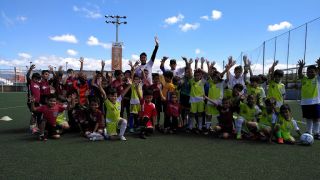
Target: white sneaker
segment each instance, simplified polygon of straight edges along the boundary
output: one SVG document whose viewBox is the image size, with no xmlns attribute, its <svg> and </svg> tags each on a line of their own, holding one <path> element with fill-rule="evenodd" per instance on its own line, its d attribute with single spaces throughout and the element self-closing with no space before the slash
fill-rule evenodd
<svg viewBox="0 0 320 180">
<path fill-rule="evenodd" d="M 120 140 L 122 141 L 126 141 L 127 140 L 124 136 L 120 136 Z"/>
</svg>

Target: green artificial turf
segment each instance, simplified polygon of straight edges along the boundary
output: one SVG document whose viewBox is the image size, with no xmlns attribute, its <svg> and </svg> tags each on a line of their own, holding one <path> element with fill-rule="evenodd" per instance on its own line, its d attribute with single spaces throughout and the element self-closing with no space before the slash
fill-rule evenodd
<svg viewBox="0 0 320 180">
<path fill-rule="evenodd" d="M 46 142 L 37 141 L 28 131 L 28 124 L 30 115 L 26 106 L 25 93 L 0 93 L 0 117 L 7 115 L 11 117 L 14 121 L 6 122 L 0 121 L 0 179 L 123 179 L 251 179 L 319 179 L 320 171 L 319 140 L 311 146 L 269 144 L 262 142 L 243 140 L 224 140 L 206 136 L 190 134 L 165 135 L 157 133 L 145 140 L 140 139 L 131 135 L 125 136 L 129 139 L 125 142 L 117 141 L 109 141 L 91 142 L 81 137 L 77 134 L 64 134 L 60 140 L 50 139 Z M 296 102 L 290 102 L 293 114 L 297 120 L 301 120 L 301 110 Z M 304 132 L 304 124 L 299 124 Z"/>
</svg>

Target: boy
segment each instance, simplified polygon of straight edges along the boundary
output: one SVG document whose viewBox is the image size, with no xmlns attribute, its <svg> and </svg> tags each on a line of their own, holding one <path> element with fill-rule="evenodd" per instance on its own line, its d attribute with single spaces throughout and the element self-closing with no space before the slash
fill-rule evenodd
<svg viewBox="0 0 320 180">
<path fill-rule="evenodd" d="M 251 84 L 247 85 L 247 95 L 254 95 L 257 100 L 257 104 L 263 106 L 263 103 L 266 97 L 264 90 L 261 86 L 259 86 L 260 79 L 259 76 L 251 76 L 250 79 L 250 83 Z"/>
<path fill-rule="evenodd" d="M 153 133 L 154 127 L 155 121 L 156 123 L 157 111 L 155 106 L 156 105 L 152 103 L 153 90 L 149 89 L 144 92 L 144 102 L 141 109 L 140 115 L 140 138 L 145 139 L 146 139 L 146 135 Z"/>
<path fill-rule="evenodd" d="M 48 81 L 49 77 L 50 74 L 48 70 L 42 70 L 41 74 L 42 78 L 40 82 L 40 103 L 44 105 L 45 104 L 46 104 L 47 99 L 48 95 L 52 94 L 51 93 L 50 90 L 49 79 Z"/>
<path fill-rule="evenodd" d="M 140 101 L 142 98 L 142 86 L 140 77 L 136 74 L 134 74 L 132 80 L 133 78 L 133 83 L 131 86 L 131 90 L 130 109 L 130 113 L 129 126 L 129 130 L 132 134 L 134 131 L 134 127 L 137 127 L 138 125 L 138 114 L 141 109 L 141 106 Z"/>
<path fill-rule="evenodd" d="M 177 131 L 178 125 L 180 117 L 180 105 L 178 102 L 178 97 L 176 92 L 172 92 L 171 95 L 171 100 L 167 102 L 166 115 L 165 125 L 164 126 L 165 128 L 168 127 L 170 128 L 169 132 L 171 133 L 169 134 L 176 133 Z"/>
<path fill-rule="evenodd" d="M 43 141 L 47 140 L 47 138 L 44 133 L 46 133 L 43 131 L 47 130 L 48 132 L 48 136 L 49 136 L 55 139 L 59 139 L 61 137 L 60 136 L 56 122 L 58 114 L 62 112 L 67 108 L 59 104 L 57 104 L 57 100 L 54 94 L 51 94 L 47 97 L 48 101 L 47 105 L 42 105 L 38 107 L 35 107 L 34 100 L 34 98 L 31 98 L 31 110 L 37 112 L 43 113 L 43 117 L 40 124 L 40 131 L 39 140 L 43 140 Z"/>
<path fill-rule="evenodd" d="M 166 67 L 164 67 L 165 61 L 169 58 L 167 57 L 163 57 L 162 62 L 161 60 L 160 68 L 163 73 L 167 72 L 165 71 L 169 71 L 173 72 L 173 75 L 182 78 L 184 74 L 185 70 L 185 68 L 180 68 L 176 69 L 177 64 L 175 59 L 171 59 L 170 62 L 170 70 L 164 68 Z M 187 59 L 184 57 L 181 58 L 186 62 L 186 67 L 187 65 Z"/>
<path fill-rule="evenodd" d="M 284 72 L 281 70 L 276 70 L 274 71 L 275 66 L 278 64 L 278 61 L 275 61 L 272 65 L 270 69 L 269 68 L 268 83 L 269 84 L 268 87 L 267 98 L 274 98 L 276 101 L 277 102 L 276 107 L 279 109 L 284 102 L 285 96 L 285 86 L 281 81 L 284 75 Z"/>
<path fill-rule="evenodd" d="M 316 139 L 320 139 L 319 129 L 320 121 L 319 123 L 320 117 L 320 76 L 319 76 L 317 67 L 314 65 L 308 66 L 307 71 L 307 76 L 304 76 L 302 73 L 303 68 L 305 64 L 305 60 L 299 60 L 298 63 L 299 67 L 298 72 L 299 78 L 301 81 L 301 104 L 303 116 L 303 118 L 305 118 L 307 122 L 307 132 L 312 135 L 314 135 Z M 320 58 L 317 62 L 319 67 L 320 67 Z"/>
<path fill-rule="evenodd" d="M 159 130 L 160 118 L 161 117 L 160 114 L 162 111 L 162 102 L 160 92 L 162 88 L 160 87 L 162 86 L 160 82 L 160 75 L 157 73 L 156 72 L 153 76 L 153 83 L 150 87 L 150 88 L 153 92 L 152 104 L 153 103 L 154 103 L 156 107 L 157 113 L 157 120 L 155 126 L 156 129 Z"/>
<path fill-rule="evenodd" d="M 265 101 L 265 107 L 261 107 L 262 112 L 259 118 L 258 129 L 259 132 L 262 140 L 269 140 L 270 143 L 271 141 L 273 136 L 274 128 L 277 118 L 276 105 L 276 100 L 273 98 L 267 98 Z"/>
</svg>

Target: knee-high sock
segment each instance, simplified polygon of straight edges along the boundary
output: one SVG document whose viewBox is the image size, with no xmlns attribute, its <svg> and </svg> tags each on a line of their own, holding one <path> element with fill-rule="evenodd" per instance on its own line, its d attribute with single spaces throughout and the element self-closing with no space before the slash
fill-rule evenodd
<svg viewBox="0 0 320 180">
<path fill-rule="evenodd" d="M 206 120 L 205 125 L 206 123 L 206 129 L 209 129 L 211 125 L 211 122 L 212 116 L 206 116 Z"/>
<path fill-rule="evenodd" d="M 244 119 L 242 118 L 238 118 L 235 122 L 236 130 L 237 134 L 241 133 L 242 126 Z"/>
<path fill-rule="evenodd" d="M 313 121 L 314 120 L 310 119 L 305 120 L 307 121 L 307 131 L 309 134 L 313 134 L 312 129 L 313 131 Z"/>
<path fill-rule="evenodd" d="M 191 129 L 193 128 L 193 123 L 195 122 L 193 122 L 195 119 L 194 115 L 190 115 L 188 121 L 188 128 Z"/>
<path fill-rule="evenodd" d="M 315 134 L 319 134 L 319 129 L 320 123 L 317 119 L 317 121 L 314 121 L 313 124 L 313 133 Z"/>
<path fill-rule="evenodd" d="M 126 130 L 127 124 L 127 120 L 123 119 L 121 119 L 120 122 L 120 131 L 119 136 L 123 136 Z"/>
<path fill-rule="evenodd" d="M 129 129 L 132 129 L 134 126 L 134 114 L 131 113 L 129 119 Z"/>
</svg>

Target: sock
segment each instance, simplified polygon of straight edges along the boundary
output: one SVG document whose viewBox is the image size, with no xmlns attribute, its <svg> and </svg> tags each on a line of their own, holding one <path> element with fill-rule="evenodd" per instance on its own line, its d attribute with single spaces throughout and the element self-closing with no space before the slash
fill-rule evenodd
<svg viewBox="0 0 320 180">
<path fill-rule="evenodd" d="M 198 129 L 201 130 L 202 130 L 202 117 L 201 116 L 199 117 L 198 115 Z"/>
<path fill-rule="evenodd" d="M 313 122 L 313 133 L 315 134 L 319 134 L 319 129 L 320 123 L 317 119 L 317 121 Z"/>
<path fill-rule="evenodd" d="M 123 136 L 126 130 L 127 125 L 127 121 L 125 119 L 121 119 L 123 120 L 119 120 L 121 121 L 120 130 L 119 136 Z"/>
<path fill-rule="evenodd" d="M 132 114 L 130 114 L 129 121 L 129 129 L 132 129 L 133 128 L 134 120 L 134 115 Z"/>
<path fill-rule="evenodd" d="M 313 120 L 309 119 L 307 119 L 307 132 L 312 135 L 313 134 L 312 129 L 313 131 Z"/>
<path fill-rule="evenodd" d="M 193 128 L 193 122 L 195 118 L 195 117 L 191 115 L 188 120 L 188 128 L 191 129 Z"/>
<path fill-rule="evenodd" d="M 243 118 L 238 118 L 235 123 L 237 135 L 238 134 L 242 133 L 241 132 L 243 121 L 244 121 Z"/>
<path fill-rule="evenodd" d="M 277 139 L 278 138 L 282 138 L 281 131 L 280 130 L 276 132 Z"/>
</svg>

